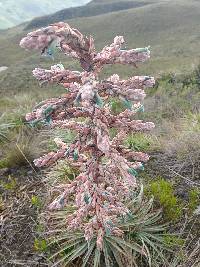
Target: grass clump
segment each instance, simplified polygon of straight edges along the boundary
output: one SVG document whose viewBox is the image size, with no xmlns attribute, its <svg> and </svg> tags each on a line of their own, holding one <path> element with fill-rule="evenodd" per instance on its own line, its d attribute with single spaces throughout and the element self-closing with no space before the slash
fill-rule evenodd
<svg viewBox="0 0 200 267">
<path fill-rule="evenodd" d="M 182 118 L 174 121 L 165 121 L 162 125 L 162 130 L 164 133 L 163 137 L 160 134 L 159 140 L 162 147 L 165 152 L 169 155 L 177 155 L 178 158 L 187 160 L 192 159 L 193 162 L 198 162 L 200 143 L 199 139 L 200 133 L 200 118 L 199 114 L 193 114 L 189 113 Z M 166 137 L 170 135 L 170 140 Z"/>
<path fill-rule="evenodd" d="M 5 156 L 0 162 L 0 168 L 6 168 L 19 167 L 27 165 L 31 165 L 32 160 L 34 159 L 33 152 L 27 143 L 13 143 L 5 145 L 4 148 L 6 147 L 6 151 Z"/>
<path fill-rule="evenodd" d="M 154 142 L 153 137 L 147 134 L 139 133 L 135 133 L 137 134 L 132 134 L 128 136 L 128 137 L 125 141 L 125 143 L 128 147 L 129 148 L 133 149 L 135 151 L 150 151 L 148 150 L 153 149 Z"/>
<path fill-rule="evenodd" d="M 48 136 L 43 134 L 39 134 L 37 133 L 37 129 L 33 129 L 26 125 L 23 125 L 13 130 L 6 136 L 6 140 L 2 143 L 0 145 L 0 151 L 2 151 L 2 157 L 0 161 L 0 168 L 6 168 L 19 167 L 28 165 L 32 167 L 33 167 L 32 161 L 45 151 L 47 147 Z"/>
<path fill-rule="evenodd" d="M 200 202 L 200 190 L 197 188 L 193 188 L 195 189 L 191 189 L 188 194 L 189 199 L 188 204 L 189 213 L 190 212 L 194 212 L 194 211 L 198 206 Z"/>
<path fill-rule="evenodd" d="M 8 182 L 4 183 L 3 184 L 3 188 L 7 190 L 11 190 L 12 191 L 16 189 L 17 185 L 16 179 L 10 176 L 9 175 L 9 179 Z"/>
<path fill-rule="evenodd" d="M 0 185 L 4 190 L 11 191 L 15 191 L 15 188 L 16 190 L 18 183 L 17 185 L 17 180 L 13 177 L 10 175 L 9 174 L 7 181 L 0 180 Z"/>
<path fill-rule="evenodd" d="M 165 218 L 172 221 L 176 221 L 181 218 L 182 212 L 182 210 L 183 206 L 181 200 L 176 197 L 174 191 L 173 186 L 170 182 L 163 179 L 163 178 L 158 178 L 156 181 L 152 181 L 147 187 L 147 194 L 152 195 L 154 196 L 155 200 L 163 209 Z"/>
<path fill-rule="evenodd" d="M 47 177 L 49 182 L 55 183 L 55 181 L 70 182 L 79 174 L 78 170 L 70 165 L 66 160 L 60 160 L 57 164 L 53 166 L 51 170 L 48 174 Z"/>
</svg>

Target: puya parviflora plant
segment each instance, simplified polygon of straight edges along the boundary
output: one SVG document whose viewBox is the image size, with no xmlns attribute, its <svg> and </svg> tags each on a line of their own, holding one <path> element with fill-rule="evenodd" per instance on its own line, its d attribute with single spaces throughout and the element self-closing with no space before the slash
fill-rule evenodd
<svg viewBox="0 0 200 267">
<path fill-rule="evenodd" d="M 99 74 L 105 65 L 121 64 L 135 66 L 139 63 L 147 61 L 150 57 L 149 47 L 123 50 L 124 38 L 116 35 L 112 44 L 105 47 L 99 52 L 95 51 L 94 39 L 84 35 L 64 22 L 60 22 L 32 32 L 22 39 L 20 44 L 22 48 L 40 50 L 42 54 L 52 57 L 57 49 L 66 55 L 78 60 L 83 70 L 82 72 L 65 69 L 62 64 L 53 65 L 49 70 L 39 68 L 33 69 L 33 74 L 41 84 L 54 83 L 63 85 L 66 89 L 66 93 L 59 97 L 46 100 L 37 105 L 32 112 L 26 115 L 26 120 L 34 126 L 43 122 L 53 128 L 59 127 L 63 129 L 75 131 L 77 135 L 74 141 L 70 144 L 65 143 L 61 138 L 55 138 L 55 142 L 58 147 L 57 152 L 51 152 L 34 161 L 36 167 L 51 166 L 59 160 L 64 159 L 73 167 L 80 171 L 73 181 L 56 185 L 52 190 L 57 196 L 49 206 L 50 211 L 61 213 L 58 218 L 65 218 L 66 233 L 61 233 L 60 241 L 64 246 L 61 250 L 64 254 L 61 260 L 67 264 L 84 255 L 83 263 L 88 264 L 91 255 L 94 255 L 94 266 L 99 266 L 102 250 L 104 254 L 104 262 L 107 267 L 111 265 L 109 253 L 112 247 L 112 254 L 120 267 L 125 263 L 120 257 L 131 259 L 132 264 L 136 266 L 132 251 L 148 257 L 149 253 L 146 243 L 134 246 L 130 242 L 125 246 L 123 229 L 118 222 L 130 220 L 132 212 L 128 204 L 130 200 L 134 200 L 139 184 L 136 179 L 138 169 L 143 169 L 143 163 L 149 160 L 149 156 L 142 152 L 132 150 L 126 147 L 123 142 L 128 134 L 142 132 L 151 130 L 155 125 L 151 122 L 144 122 L 140 120 L 134 120 L 134 115 L 143 109 L 141 102 L 145 96 L 145 89 L 154 86 L 155 82 L 154 78 L 149 76 L 134 76 L 126 80 L 122 79 L 116 74 L 104 80 L 99 80 Z M 118 98 L 127 108 L 118 114 L 112 114 L 110 102 L 114 98 Z M 117 134 L 112 138 L 108 135 L 111 128 L 117 129 Z M 107 237 L 112 237 L 109 248 L 104 246 Z M 54 254 L 59 256 L 61 252 Z M 68 232 L 69 241 L 66 236 Z"/>
</svg>

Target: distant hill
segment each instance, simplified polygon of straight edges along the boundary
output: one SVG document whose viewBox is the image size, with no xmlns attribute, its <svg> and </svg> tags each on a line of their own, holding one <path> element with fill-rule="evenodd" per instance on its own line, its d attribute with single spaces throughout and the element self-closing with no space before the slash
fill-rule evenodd
<svg viewBox="0 0 200 267">
<path fill-rule="evenodd" d="M 30 20 L 35 17 L 52 13 L 58 10 L 60 10 L 68 7 L 79 6 L 87 3 L 90 0 L 53 0 L 55 1 L 49 0 L 28 0 L 30 1 L 24 0 L 0 0 L 0 29 L 11 27 L 20 23 L 26 21 Z"/>
<path fill-rule="evenodd" d="M 129 9 L 136 8 L 146 5 L 148 3 L 137 1 L 113 1 L 115 2 L 101 3 L 92 3 L 85 6 L 70 8 L 65 9 L 57 12 L 53 14 L 35 18 L 29 23 L 25 29 L 29 29 L 46 26 L 47 25 L 54 22 L 62 21 L 72 19 L 74 18 L 87 17 L 95 16 L 112 12 Z"/>
</svg>

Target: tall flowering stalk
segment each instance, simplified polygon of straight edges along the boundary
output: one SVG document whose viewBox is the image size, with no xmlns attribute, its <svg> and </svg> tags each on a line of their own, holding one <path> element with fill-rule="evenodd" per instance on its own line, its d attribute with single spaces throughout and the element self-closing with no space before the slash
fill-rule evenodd
<svg viewBox="0 0 200 267">
<path fill-rule="evenodd" d="M 117 227 L 119 219 L 127 216 L 130 212 L 126 205 L 127 201 L 133 196 L 133 192 L 137 187 L 137 169 L 143 169 L 143 163 L 149 159 L 148 154 L 133 151 L 125 147 L 123 142 L 128 133 L 148 131 L 155 127 L 153 123 L 133 119 L 135 114 L 144 108 L 140 102 L 145 98 L 145 89 L 153 86 L 155 82 L 153 77 L 145 76 L 134 76 L 126 80 L 121 80 L 119 76 L 115 74 L 105 80 L 99 81 L 98 76 L 103 67 L 108 64 L 126 64 L 134 66 L 149 59 L 150 55 L 149 48 L 139 48 L 128 50 L 121 49 L 125 39 L 121 36 L 116 36 L 112 44 L 103 48 L 101 52 L 96 52 L 93 38 L 84 36 L 76 29 L 71 28 L 68 24 L 60 22 L 30 33 L 22 39 L 20 44 L 22 48 L 41 50 L 43 54 L 53 56 L 55 49 L 59 49 L 66 55 L 78 60 L 83 70 L 82 72 L 65 69 L 62 64 L 53 65 L 50 70 L 36 68 L 32 74 L 42 83 L 53 83 L 62 84 L 67 90 L 66 94 L 59 97 L 46 100 L 37 105 L 33 111 L 25 116 L 27 121 L 35 125 L 39 122 L 48 123 L 52 128 L 57 127 L 78 132 L 75 141 L 69 145 L 59 138 L 54 139 L 59 151 L 49 153 L 34 161 L 37 167 L 50 166 L 60 159 L 66 158 L 72 166 L 79 169 L 80 173 L 71 183 L 62 184 L 55 188 L 60 192 L 57 198 L 49 205 L 49 209 L 62 209 L 73 200 L 75 211 L 66 218 L 66 227 L 71 231 L 76 229 L 84 231 L 86 241 L 90 240 L 96 235 L 98 249 L 102 250 L 104 235 L 123 236 L 123 231 Z M 126 106 L 126 110 L 116 115 L 112 115 L 109 99 L 117 96 Z M 110 128 L 118 129 L 115 137 L 111 139 L 109 133 Z M 77 118 L 85 118 L 81 120 Z"/>
</svg>

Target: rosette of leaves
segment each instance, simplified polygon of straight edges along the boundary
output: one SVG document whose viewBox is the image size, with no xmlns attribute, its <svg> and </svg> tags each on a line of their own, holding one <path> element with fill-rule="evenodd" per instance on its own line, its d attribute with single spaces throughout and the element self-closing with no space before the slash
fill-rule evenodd
<svg viewBox="0 0 200 267">
<path fill-rule="evenodd" d="M 164 232 L 166 231 L 167 225 L 162 223 L 162 215 L 160 210 L 154 210 L 152 206 L 153 202 L 153 199 L 145 200 L 143 196 L 143 189 L 142 186 L 138 195 L 134 200 L 127 204 L 131 212 L 125 217 L 121 217 L 117 226 L 125 233 L 123 237 L 112 236 L 107 232 L 103 239 L 103 249 L 102 251 L 97 248 L 95 235 L 88 243 L 84 238 L 84 231 L 68 232 L 66 230 L 66 214 L 70 215 L 74 208 L 70 207 L 61 211 L 54 212 L 50 214 L 51 222 L 50 233 L 54 232 L 54 237 L 50 236 L 48 245 L 53 253 L 49 260 L 53 261 L 52 266 L 74 266 L 87 267 L 97 267 L 101 266 L 110 267 L 117 267 L 132 266 L 136 267 L 149 266 L 163 266 L 167 261 L 165 254 L 171 252 L 165 241 L 165 237 Z"/>
</svg>

